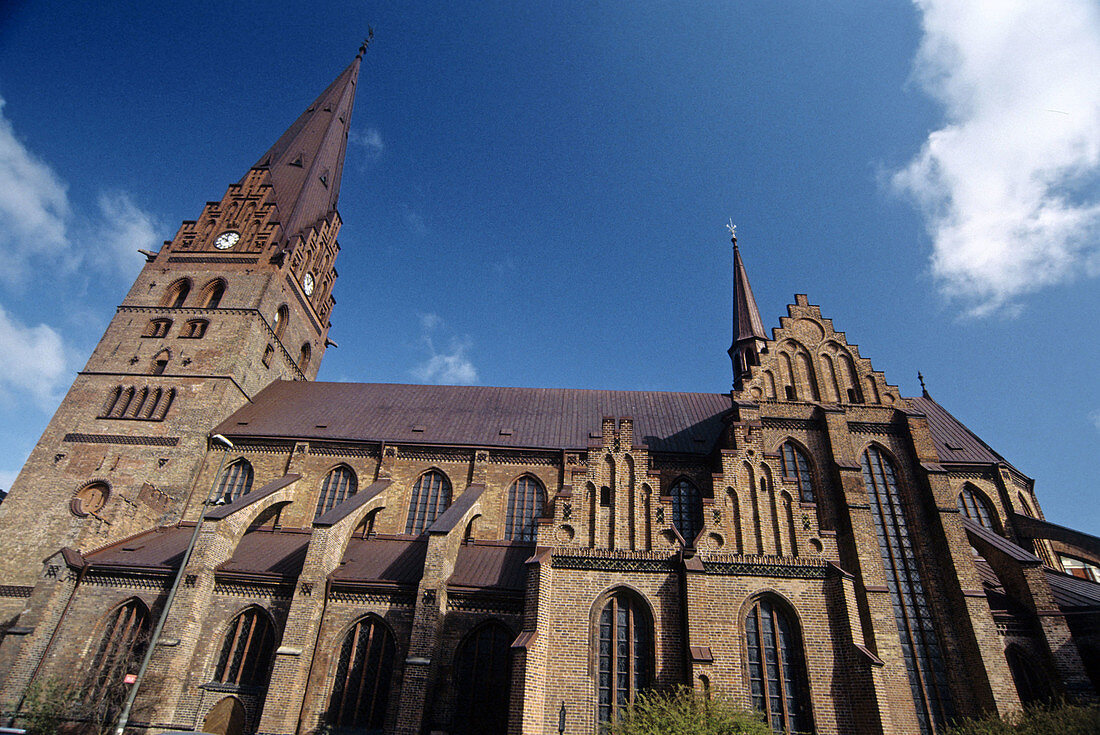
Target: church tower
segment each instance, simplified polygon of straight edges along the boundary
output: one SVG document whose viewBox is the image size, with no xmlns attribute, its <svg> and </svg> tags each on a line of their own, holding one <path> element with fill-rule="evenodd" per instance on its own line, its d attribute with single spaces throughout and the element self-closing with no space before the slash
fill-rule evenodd
<svg viewBox="0 0 1100 735">
<path fill-rule="evenodd" d="M 179 516 L 203 466 L 210 429 L 272 382 L 313 380 L 328 342 L 341 220 L 336 208 L 359 69 L 364 48 L 359 54 L 220 200 L 207 202 L 196 221 L 186 221 L 158 253 L 145 252 L 147 262 L 48 426 L 0 509 L 0 537 L 6 541 L 0 564 L 0 619 L 18 615 L 42 570 L 42 560 L 64 546 L 86 551 Z"/>
</svg>

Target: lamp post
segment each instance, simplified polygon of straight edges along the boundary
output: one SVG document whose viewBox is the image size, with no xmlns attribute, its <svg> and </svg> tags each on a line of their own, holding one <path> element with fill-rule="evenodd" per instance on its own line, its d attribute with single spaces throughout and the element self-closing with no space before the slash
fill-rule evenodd
<svg viewBox="0 0 1100 735">
<path fill-rule="evenodd" d="M 558 716 L 558 729 L 559 735 L 564 735 L 566 718 L 566 707 L 564 701 L 562 701 L 559 711 Z"/>
<path fill-rule="evenodd" d="M 138 691 L 145 675 L 185 570 L 198 537 L 206 511 L 206 507 L 212 503 L 229 450 L 233 449 L 233 444 L 224 435 L 216 434 L 211 437 L 211 442 L 224 446 L 220 463 L 207 498 L 195 526 L 187 548 L 184 554 L 167 598 L 149 642 L 138 672 L 125 701 L 114 735 L 123 735 L 129 719 L 130 713 Z"/>
</svg>

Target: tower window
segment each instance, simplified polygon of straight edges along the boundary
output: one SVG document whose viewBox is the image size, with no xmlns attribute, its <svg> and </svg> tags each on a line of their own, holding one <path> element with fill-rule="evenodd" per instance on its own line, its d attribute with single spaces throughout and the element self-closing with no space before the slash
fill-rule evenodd
<svg viewBox="0 0 1100 735">
<path fill-rule="evenodd" d="M 218 498 L 226 503 L 230 503 L 249 493 L 252 486 L 254 474 L 252 465 L 245 459 L 241 458 L 229 465 L 222 476 L 218 492 Z"/>
<path fill-rule="evenodd" d="M 299 364 L 299 368 L 304 372 L 308 369 L 311 359 L 311 348 L 308 342 L 303 344 L 300 351 Z"/>
<path fill-rule="evenodd" d="M 172 284 L 167 291 L 163 303 L 164 305 L 173 308 L 178 308 L 183 306 L 190 291 L 191 285 L 190 281 L 186 279 L 180 279 Z"/>
<path fill-rule="evenodd" d="M 621 710 L 630 706 L 652 681 L 653 661 L 651 623 L 645 605 L 634 595 L 625 591 L 618 591 L 608 599 L 600 614 L 597 637 L 597 702 L 599 723 L 612 722 Z"/>
<path fill-rule="evenodd" d="M 764 714 L 774 732 L 789 733 L 811 732 L 812 727 L 808 701 L 804 662 L 797 626 L 790 615 L 769 598 L 761 598 L 752 608 L 745 619 L 746 659 L 751 701 L 754 708 Z"/>
<path fill-rule="evenodd" d="M 258 607 L 250 607 L 237 616 L 231 624 L 224 640 L 215 674 L 215 680 L 219 683 L 242 686 L 253 686 L 265 684 L 271 669 L 275 644 L 275 633 L 274 626 L 266 612 Z"/>
<path fill-rule="evenodd" d="M 167 356 L 162 355 L 157 357 L 154 361 L 151 374 L 156 375 L 162 375 L 165 373 L 169 360 Z"/>
<path fill-rule="evenodd" d="M 143 336 L 153 338 L 159 338 L 167 336 L 173 321 L 169 319 L 155 319 L 150 321 L 145 333 Z"/>
<path fill-rule="evenodd" d="M 201 300 L 202 308 L 207 309 L 217 309 L 225 291 L 225 282 L 219 279 L 215 279 L 204 288 Z"/>
<path fill-rule="evenodd" d="M 785 385 L 784 387 L 786 399 L 792 401 L 797 400 L 797 396 L 795 388 L 793 385 Z"/>
<path fill-rule="evenodd" d="M 445 475 L 435 469 L 420 475 L 414 486 L 409 506 L 405 534 L 421 535 L 451 503 L 451 485 Z"/>
<path fill-rule="evenodd" d="M 323 482 L 315 514 L 315 519 L 320 517 L 357 492 L 357 479 L 355 473 L 347 465 L 340 465 L 329 472 Z"/>
<path fill-rule="evenodd" d="M 541 484 L 533 477 L 525 476 L 516 480 L 509 489 L 506 522 L 506 539 L 532 543 L 536 541 L 538 518 L 542 516 L 545 494 Z"/>
<path fill-rule="evenodd" d="M 672 521 L 677 530 L 690 547 L 703 527 L 703 508 L 701 495 L 697 487 L 686 478 L 681 478 L 675 482 L 670 491 L 672 498 Z"/>
<path fill-rule="evenodd" d="M 809 463 L 804 453 L 789 440 L 782 446 L 781 455 L 781 469 L 784 479 L 796 481 L 798 488 L 798 496 L 802 502 L 815 502 L 815 497 Z"/>
<path fill-rule="evenodd" d="M 396 647 L 393 636 L 379 618 L 369 616 L 357 621 L 344 639 L 339 656 L 331 699 L 327 711 L 330 724 L 338 731 L 380 733 L 384 727 Z"/>
<path fill-rule="evenodd" d="M 207 320 L 198 319 L 188 321 L 185 325 L 181 337 L 198 339 L 204 337 L 206 331 L 209 323 Z"/>
<path fill-rule="evenodd" d="M 269 344 L 266 348 L 262 360 L 262 364 L 266 367 L 270 367 L 272 359 L 274 354 L 274 350 L 273 346 Z"/>
<path fill-rule="evenodd" d="M 289 314 L 287 306 L 284 304 L 279 307 L 274 317 L 273 330 L 276 338 L 281 340 L 286 329 Z"/>
</svg>

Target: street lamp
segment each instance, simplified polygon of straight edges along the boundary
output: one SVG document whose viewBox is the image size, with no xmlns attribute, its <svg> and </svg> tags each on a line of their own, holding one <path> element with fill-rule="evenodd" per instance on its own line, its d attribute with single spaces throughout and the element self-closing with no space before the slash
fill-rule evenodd
<svg viewBox="0 0 1100 735">
<path fill-rule="evenodd" d="M 558 716 L 558 729 L 559 735 L 564 735 L 565 728 L 566 714 L 566 707 L 564 701 L 562 701 L 559 711 Z"/>
<path fill-rule="evenodd" d="M 145 675 L 185 570 L 199 534 L 206 511 L 206 506 L 210 505 L 218 486 L 219 481 L 228 453 L 234 446 L 227 438 L 220 434 L 211 435 L 211 444 L 221 444 L 224 448 L 218 470 L 215 474 L 210 491 L 197 520 L 187 548 L 184 554 L 154 631 L 151 637 L 135 680 L 130 689 L 114 733 L 116 735 L 123 735 L 125 730 L 136 695 Z"/>
</svg>

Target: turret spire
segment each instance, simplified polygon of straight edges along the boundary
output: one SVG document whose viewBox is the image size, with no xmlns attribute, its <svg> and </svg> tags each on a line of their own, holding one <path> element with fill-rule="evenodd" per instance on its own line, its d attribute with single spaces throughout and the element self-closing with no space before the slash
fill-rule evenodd
<svg viewBox="0 0 1100 735">
<path fill-rule="evenodd" d="M 252 168 L 268 170 L 281 230 L 280 239 L 284 249 L 292 248 L 297 238 L 336 210 L 360 64 L 369 39 L 352 62 L 295 121 Z"/>
<path fill-rule="evenodd" d="M 731 220 L 727 227 L 730 232 L 733 251 L 733 339 L 729 352 L 733 365 L 734 389 L 741 390 L 743 376 L 750 366 L 759 364 L 759 354 L 765 347 L 767 339 L 759 312 L 737 244 L 736 227 Z"/>
</svg>

